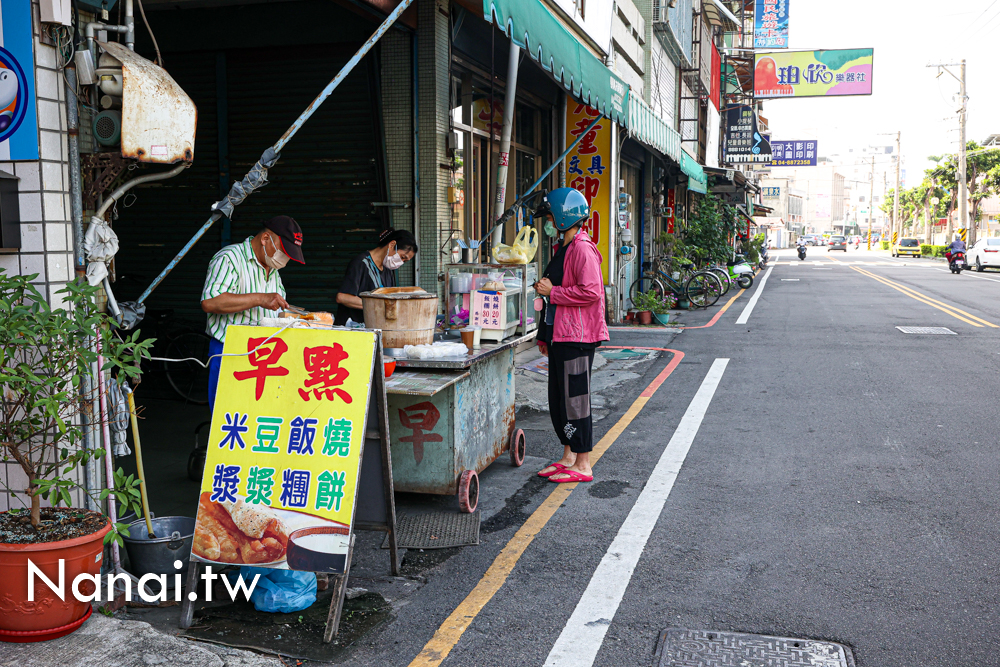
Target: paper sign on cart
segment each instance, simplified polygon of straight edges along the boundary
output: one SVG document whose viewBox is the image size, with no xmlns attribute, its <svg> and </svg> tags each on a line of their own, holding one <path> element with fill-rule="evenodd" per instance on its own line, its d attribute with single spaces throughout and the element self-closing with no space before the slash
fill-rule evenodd
<svg viewBox="0 0 1000 667">
<path fill-rule="evenodd" d="M 375 332 L 298 329 L 281 330 L 269 327 L 231 326 L 227 329 L 224 353 L 222 360 L 200 498 L 192 554 L 200 562 L 250 565 L 319 572 L 344 573 L 356 499 L 375 349 Z"/>
</svg>

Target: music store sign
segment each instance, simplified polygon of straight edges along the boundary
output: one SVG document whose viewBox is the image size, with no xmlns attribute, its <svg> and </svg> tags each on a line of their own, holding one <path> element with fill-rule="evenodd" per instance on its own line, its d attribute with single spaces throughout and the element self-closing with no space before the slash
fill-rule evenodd
<svg viewBox="0 0 1000 667">
<path fill-rule="evenodd" d="M 769 141 L 760 131 L 756 114 L 750 105 L 739 105 L 726 108 L 726 128 L 724 144 L 724 162 L 733 164 L 748 163 L 760 163 L 769 164 L 772 160 L 772 153 Z"/>
</svg>

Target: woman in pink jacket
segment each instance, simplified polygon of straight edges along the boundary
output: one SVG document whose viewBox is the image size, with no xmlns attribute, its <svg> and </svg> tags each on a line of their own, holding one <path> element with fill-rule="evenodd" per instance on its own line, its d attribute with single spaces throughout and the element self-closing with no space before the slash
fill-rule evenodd
<svg viewBox="0 0 1000 667">
<path fill-rule="evenodd" d="M 604 291 L 601 269 L 601 257 L 593 240 L 581 228 L 581 224 L 589 218 L 590 208 L 584 196 L 573 188 L 560 188 L 548 193 L 536 212 L 538 220 L 546 219 L 545 230 L 550 236 L 560 235 L 560 244 L 543 277 L 535 286 L 537 293 L 548 300 L 537 338 L 540 351 L 549 357 L 548 388 L 550 415 L 557 435 L 564 446 L 564 457 L 537 473 L 553 482 L 591 482 L 593 478 L 589 455 L 594 445 L 590 395 L 591 371 L 596 348 L 609 337 L 605 320 Z"/>
</svg>

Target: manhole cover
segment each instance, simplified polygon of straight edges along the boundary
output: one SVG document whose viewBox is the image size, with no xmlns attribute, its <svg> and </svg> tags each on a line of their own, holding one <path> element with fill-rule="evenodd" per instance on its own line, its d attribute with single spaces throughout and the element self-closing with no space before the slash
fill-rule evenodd
<svg viewBox="0 0 1000 667">
<path fill-rule="evenodd" d="M 401 548 L 414 549 L 438 549 L 479 544 L 480 510 L 470 514 L 454 512 L 432 512 L 397 515 L 396 526 L 397 546 Z M 382 545 L 383 550 L 389 548 L 387 535 Z"/>
<path fill-rule="evenodd" d="M 831 642 L 716 631 L 669 628 L 661 632 L 656 653 L 658 667 L 733 667 L 737 666 L 768 667 L 854 667 L 855 663 L 850 649 L 843 645 Z"/>
<path fill-rule="evenodd" d="M 900 331 L 906 334 L 918 334 L 941 335 L 957 335 L 957 333 L 945 327 L 925 327 L 903 326 L 897 326 L 896 328 Z"/>
</svg>

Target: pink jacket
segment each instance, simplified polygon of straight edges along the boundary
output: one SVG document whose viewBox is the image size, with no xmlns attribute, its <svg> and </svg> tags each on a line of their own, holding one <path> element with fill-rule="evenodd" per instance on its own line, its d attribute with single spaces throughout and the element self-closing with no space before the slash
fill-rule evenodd
<svg viewBox="0 0 1000 667">
<path fill-rule="evenodd" d="M 552 338 L 553 342 L 583 342 L 588 343 L 610 340 L 605 320 L 605 296 L 601 268 L 602 259 L 595 243 L 585 231 L 577 231 L 565 253 L 563 286 L 553 286 L 549 299 L 557 306 Z"/>
</svg>

